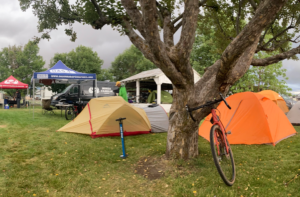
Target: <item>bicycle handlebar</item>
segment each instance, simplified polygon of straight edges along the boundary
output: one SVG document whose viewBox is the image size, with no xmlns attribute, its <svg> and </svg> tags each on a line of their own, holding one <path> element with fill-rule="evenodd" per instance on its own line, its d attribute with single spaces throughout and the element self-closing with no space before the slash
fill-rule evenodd
<svg viewBox="0 0 300 197">
<path fill-rule="evenodd" d="M 219 93 L 222 99 L 228 108 L 231 109 L 231 108 L 221 93 Z"/>
<path fill-rule="evenodd" d="M 222 94 L 220 92 L 221 99 L 217 100 L 211 101 L 206 102 L 205 104 L 194 108 L 189 108 L 188 104 L 187 106 L 186 104 L 186 110 L 194 122 L 196 121 L 192 115 L 192 113 L 190 112 L 197 110 L 201 108 L 207 107 L 220 102 L 223 101 L 224 101 L 224 102 L 229 109 L 231 109 L 231 108 L 227 102 L 226 101 Z"/>
</svg>

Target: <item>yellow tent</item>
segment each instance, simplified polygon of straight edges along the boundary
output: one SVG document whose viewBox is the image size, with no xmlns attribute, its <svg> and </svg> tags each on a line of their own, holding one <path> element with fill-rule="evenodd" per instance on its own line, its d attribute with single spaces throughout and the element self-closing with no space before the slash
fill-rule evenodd
<svg viewBox="0 0 300 197">
<path fill-rule="evenodd" d="M 119 136 L 119 122 L 115 119 L 122 118 L 127 118 L 123 122 L 123 129 L 124 135 L 133 135 L 150 133 L 151 129 L 150 123 L 146 114 L 144 110 L 133 106 L 125 101 L 122 97 L 118 96 L 108 97 L 95 98 L 91 100 L 77 117 L 66 125 L 57 131 L 68 132 L 86 134 L 91 135 L 91 137 Z"/>
<path fill-rule="evenodd" d="M 271 100 L 285 113 L 289 112 L 289 110 L 284 99 L 276 92 L 271 90 L 264 90 L 260 92 L 258 92 L 258 93 L 270 99 Z"/>
</svg>

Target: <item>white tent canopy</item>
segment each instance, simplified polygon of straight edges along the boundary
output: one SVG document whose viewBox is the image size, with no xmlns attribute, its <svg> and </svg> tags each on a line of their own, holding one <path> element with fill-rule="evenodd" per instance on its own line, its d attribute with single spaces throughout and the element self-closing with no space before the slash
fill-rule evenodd
<svg viewBox="0 0 300 197">
<path fill-rule="evenodd" d="M 149 71 L 144 71 L 128 78 L 122 80 L 120 80 L 126 84 L 127 83 L 137 82 L 136 83 L 136 95 L 137 95 L 136 100 L 137 104 L 139 102 L 140 88 L 140 81 L 146 81 L 152 79 L 154 80 L 157 86 L 157 104 L 161 104 L 161 88 L 162 84 L 172 84 L 168 77 L 160 70 L 162 69 L 156 68 L 158 69 L 147 70 Z M 200 78 L 199 72 L 198 74 L 193 68 L 194 74 L 194 82 L 196 83 Z"/>
</svg>

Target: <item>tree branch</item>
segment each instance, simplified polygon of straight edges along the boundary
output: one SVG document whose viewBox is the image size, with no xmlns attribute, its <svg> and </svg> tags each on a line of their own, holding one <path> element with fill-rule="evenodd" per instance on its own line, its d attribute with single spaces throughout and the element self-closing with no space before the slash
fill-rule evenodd
<svg viewBox="0 0 300 197">
<path fill-rule="evenodd" d="M 145 57 L 151 61 L 165 73 L 168 78 L 172 81 L 173 85 L 179 88 L 185 87 L 187 83 L 187 79 L 183 77 L 181 72 L 179 72 L 168 56 L 164 43 L 160 40 L 159 35 L 157 21 L 157 17 L 156 12 L 152 11 L 156 9 L 156 4 L 151 0 L 144 0 L 146 1 L 141 1 L 141 5 L 143 14 L 143 18 L 145 26 L 146 35 L 144 40 L 139 36 L 135 33 L 130 24 L 129 20 L 127 18 L 123 18 L 124 22 L 123 26 L 126 30 L 126 34 L 134 45 L 140 50 L 141 50 Z"/>
<path fill-rule="evenodd" d="M 166 9 L 164 8 L 156 1 L 156 6 L 158 7 L 157 12 L 158 15 L 162 23 L 163 24 L 159 26 L 162 28 L 164 28 L 164 17 Z"/>
<path fill-rule="evenodd" d="M 219 26 L 220 30 L 227 39 L 232 40 L 233 40 L 233 38 L 227 35 L 223 29 L 221 25 L 217 15 L 216 14 L 216 19 Z"/>
<path fill-rule="evenodd" d="M 173 35 L 174 35 L 173 31 L 173 27 L 171 23 L 171 14 L 169 15 L 164 17 L 164 25 L 163 29 L 164 43 L 165 43 L 167 47 L 171 47 L 174 46 L 174 42 Z"/>
<path fill-rule="evenodd" d="M 275 48 L 274 47 L 270 48 L 262 47 L 257 47 L 256 51 L 254 52 L 257 53 L 260 51 L 266 51 L 270 52 L 275 51 Z"/>
<path fill-rule="evenodd" d="M 294 26 L 288 26 L 288 27 L 275 36 L 271 39 L 265 44 L 261 47 L 263 48 L 266 47 L 268 44 L 283 34 L 290 29 L 295 28 Z"/>
<path fill-rule="evenodd" d="M 297 47 L 286 52 L 281 53 L 274 56 L 262 59 L 252 59 L 251 65 L 256 66 L 267 66 L 271 64 L 273 64 L 285 59 L 292 57 L 297 54 L 300 54 L 300 46 Z"/>
<path fill-rule="evenodd" d="M 298 43 L 300 42 L 296 40 L 299 38 L 300 38 L 300 35 L 298 36 L 293 40 L 289 40 L 289 41 L 294 43 Z"/>
<path fill-rule="evenodd" d="M 151 49 L 155 56 L 159 57 L 159 48 L 161 44 L 160 35 L 159 35 L 157 19 L 157 14 L 156 9 L 157 9 L 156 5 L 156 1 L 150 0 L 143 0 L 145 1 L 141 1 L 141 8 L 142 8 L 145 31 L 147 32 L 145 36 L 146 41 L 149 45 L 151 48 Z"/>
<path fill-rule="evenodd" d="M 255 0 L 249 0 L 249 2 L 254 10 L 255 12 L 257 10 L 257 6 L 255 2 L 253 1 Z"/>
<path fill-rule="evenodd" d="M 172 25 L 175 25 L 177 21 L 178 22 L 183 16 L 183 12 L 182 14 L 180 14 L 177 18 L 172 21 Z"/>
<path fill-rule="evenodd" d="M 184 59 L 189 61 L 189 59 L 190 53 L 194 42 L 196 29 L 197 27 L 197 22 L 199 10 L 199 2 L 196 0 L 187 0 L 189 1 L 185 1 L 185 9 L 183 14 L 182 23 L 182 30 L 181 34 L 180 39 L 176 46 L 179 51 L 180 52 L 177 54 L 181 54 L 184 56 L 179 58 Z"/>
<path fill-rule="evenodd" d="M 238 35 L 240 31 L 240 28 L 239 23 L 240 23 L 239 19 L 241 14 L 241 10 L 242 2 L 243 1 L 239 0 L 239 5 L 236 21 L 236 35 Z"/>
<path fill-rule="evenodd" d="M 156 1 L 156 6 L 159 8 L 157 12 L 158 12 L 158 16 L 160 16 L 160 20 L 161 18 L 163 25 L 162 23 L 163 32 L 164 42 L 168 48 L 169 47 L 174 46 L 173 35 L 173 29 L 174 27 L 171 22 L 171 14 L 168 9 L 162 6 Z"/>
<path fill-rule="evenodd" d="M 259 46 L 261 46 L 261 44 L 262 44 L 267 33 L 269 29 L 272 25 L 274 22 L 273 20 L 273 23 L 266 28 L 264 32 L 263 36 L 261 36 L 259 42 Z"/>
<path fill-rule="evenodd" d="M 174 27 L 173 31 L 173 34 L 175 34 L 182 25 L 182 21 L 181 21 Z"/>
<path fill-rule="evenodd" d="M 144 38 L 146 37 L 145 26 L 144 27 L 143 17 L 139 10 L 137 8 L 133 0 L 121 0 L 122 5 L 123 5 L 126 10 L 126 12 L 130 18 L 134 25 Z"/>
<path fill-rule="evenodd" d="M 96 9 L 98 14 L 100 18 L 104 18 L 104 17 L 103 13 L 102 13 L 100 8 L 96 1 L 95 0 L 91 0 L 92 3 Z"/>
<path fill-rule="evenodd" d="M 256 41 L 258 37 L 260 37 L 261 33 L 265 27 L 269 25 L 275 18 L 277 14 L 288 0 L 263 0 L 260 4 L 254 16 L 241 32 L 227 47 L 223 53 L 221 59 L 221 66 L 218 72 L 217 77 L 217 81 L 222 83 L 225 79 L 226 80 L 230 71 L 233 67 L 240 56 L 244 53 L 246 49 Z M 263 18 L 265 20 L 260 20 Z"/>
<path fill-rule="evenodd" d="M 251 64 L 251 62 L 255 53 L 255 50 L 257 46 L 258 40 L 259 42 L 259 36 L 256 41 L 250 46 L 246 49 L 244 53 L 241 55 L 236 64 L 233 68 L 229 75 L 228 79 L 224 82 L 222 83 L 226 86 L 227 85 L 231 86 L 243 76 L 249 68 Z"/>
<path fill-rule="evenodd" d="M 129 38 L 132 43 L 144 54 L 146 58 L 153 62 L 155 65 L 159 65 L 159 61 L 155 58 L 151 52 L 150 48 L 141 37 L 137 34 L 136 33 L 133 29 L 128 20 L 129 19 L 124 18 L 123 21 L 124 21 L 122 25 L 125 29 L 125 32 L 126 34 Z"/>
<path fill-rule="evenodd" d="M 274 51 L 278 48 L 280 47 L 282 51 L 284 51 L 281 47 L 283 47 L 281 46 L 287 42 L 293 42 L 293 40 L 281 40 L 277 42 L 279 43 L 278 44 L 274 44 L 272 48 L 263 47 L 259 47 L 256 49 L 256 53 L 258 53 L 260 51 Z M 299 42 L 295 42 L 293 43 L 297 43 Z"/>
<path fill-rule="evenodd" d="M 181 14 L 175 19 L 171 22 L 173 26 L 181 19 L 182 19 L 184 13 Z M 178 24 L 177 24 L 174 30 L 174 32 L 175 34 L 177 30 L 181 27 L 182 23 L 182 21 Z M 208 1 L 206 0 L 201 0 L 203 1 L 199 1 L 199 7 L 204 6 L 204 4 Z"/>
<path fill-rule="evenodd" d="M 105 17 L 101 11 L 100 7 L 99 6 L 96 1 L 97 0 L 91 0 L 92 3 L 97 11 L 98 15 L 99 15 L 99 19 L 98 20 L 93 22 L 92 27 L 95 29 L 100 29 L 105 25 L 110 23 L 110 20 L 106 17 Z"/>
</svg>

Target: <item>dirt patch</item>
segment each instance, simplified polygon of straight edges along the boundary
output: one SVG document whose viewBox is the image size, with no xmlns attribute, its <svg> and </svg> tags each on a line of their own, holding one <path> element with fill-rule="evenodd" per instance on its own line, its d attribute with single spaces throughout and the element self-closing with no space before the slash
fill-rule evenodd
<svg viewBox="0 0 300 197">
<path fill-rule="evenodd" d="M 6 125 L 0 125 L 0 128 L 6 128 L 8 126 Z"/>
<path fill-rule="evenodd" d="M 164 176 L 166 169 L 168 165 L 167 163 L 168 161 L 163 158 L 144 157 L 142 157 L 135 166 L 135 173 L 138 174 L 139 174 L 146 178 L 151 180 L 158 179 Z"/>
</svg>

